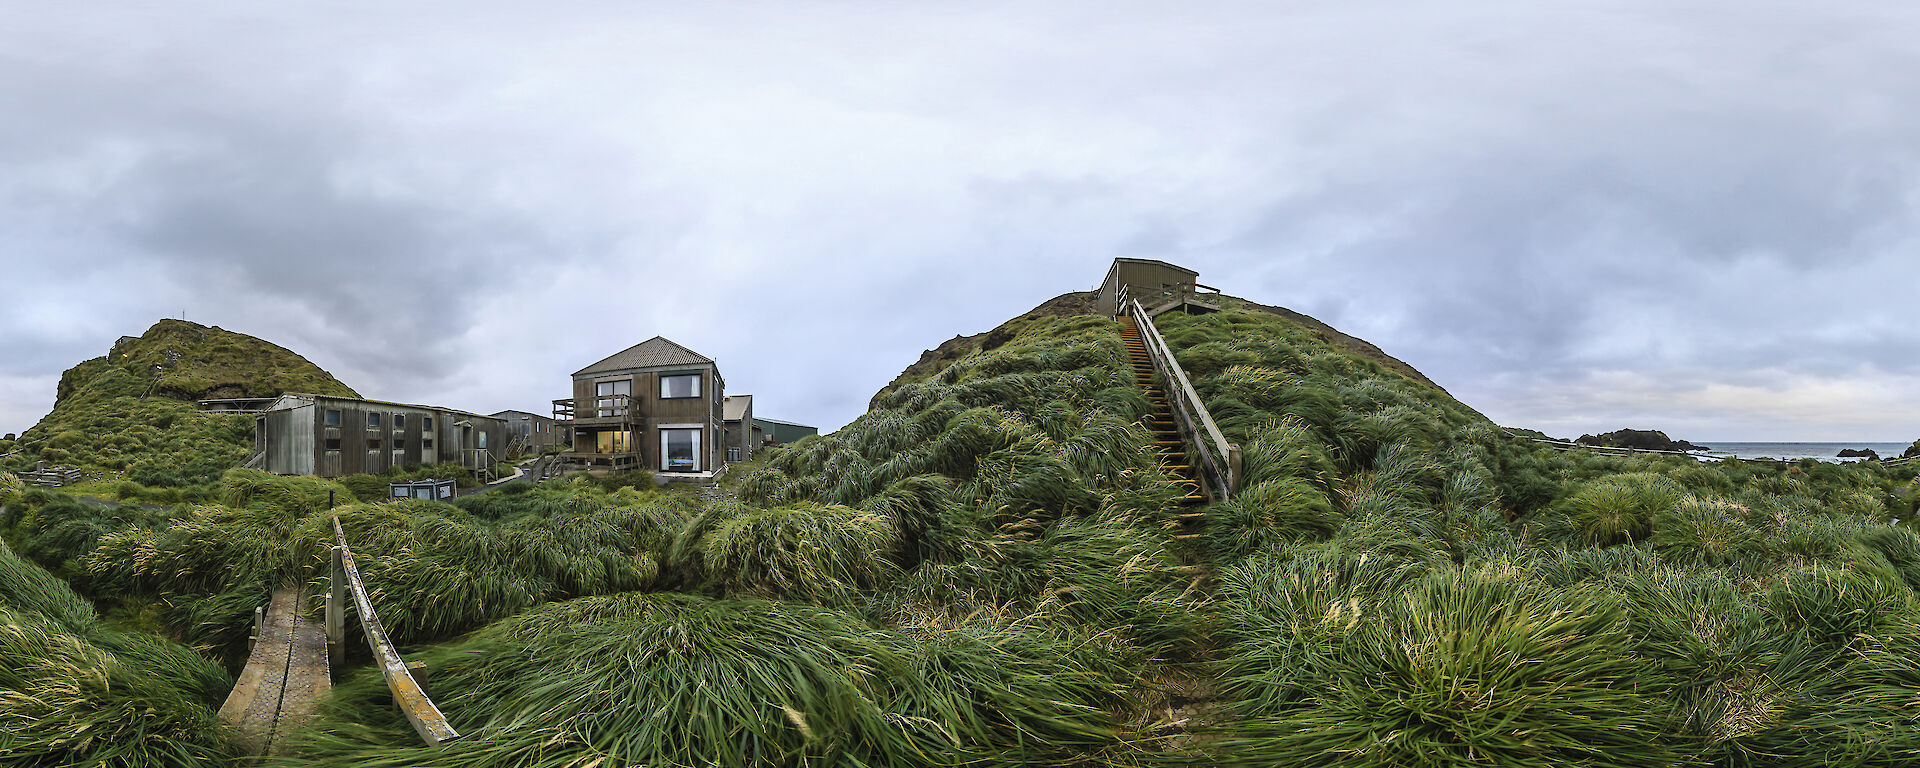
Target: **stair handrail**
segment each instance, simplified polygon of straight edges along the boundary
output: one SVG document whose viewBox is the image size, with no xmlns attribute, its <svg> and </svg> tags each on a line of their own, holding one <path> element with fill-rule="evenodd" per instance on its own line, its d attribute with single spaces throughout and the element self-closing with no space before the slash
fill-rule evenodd
<svg viewBox="0 0 1920 768">
<path fill-rule="evenodd" d="M 1216 502 L 1225 500 L 1238 490 L 1242 463 L 1240 448 L 1228 442 L 1213 420 L 1161 334 L 1137 299 L 1129 297 L 1123 309 L 1131 313 L 1140 329 L 1149 357 L 1158 373 L 1168 381 L 1173 414 L 1178 422 L 1183 435 L 1196 447 L 1209 496 Z M 1201 429 L 1195 429 L 1194 421 L 1199 423 Z"/>
<path fill-rule="evenodd" d="M 381 670 L 394 701 L 421 739 L 432 747 L 462 738 L 416 680 L 377 616 L 345 538 L 339 519 L 335 516 L 332 520 L 336 544 L 332 549 L 333 579 L 327 602 L 326 623 L 329 642 L 337 649 L 345 642 L 343 592 L 349 592 L 361 623 L 362 632 Z"/>
</svg>

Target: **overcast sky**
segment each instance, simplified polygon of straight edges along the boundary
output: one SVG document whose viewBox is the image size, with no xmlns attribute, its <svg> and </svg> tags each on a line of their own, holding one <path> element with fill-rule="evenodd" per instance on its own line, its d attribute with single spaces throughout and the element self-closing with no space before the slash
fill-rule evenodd
<svg viewBox="0 0 1920 768">
<path fill-rule="evenodd" d="M 1497 422 L 1565 435 L 1640 426 L 1695 440 L 1907 441 L 1920 437 L 1920 332 L 1920 5 L 1906 2 L 1493 2 L 703 2 L 13 3 L 0 26 L 0 432 L 22 432 L 51 407 L 59 372 L 170 315 L 251 334 L 300 352 L 367 396 L 477 410 L 547 410 L 577 368 L 658 334 L 717 359 L 731 393 L 754 393 L 758 415 L 836 428 L 923 350 L 957 334 L 981 332 L 1061 292 L 1092 288 L 1115 256 L 1159 258 L 1190 267 L 1228 293 L 1309 313 L 1406 361 Z"/>
</svg>

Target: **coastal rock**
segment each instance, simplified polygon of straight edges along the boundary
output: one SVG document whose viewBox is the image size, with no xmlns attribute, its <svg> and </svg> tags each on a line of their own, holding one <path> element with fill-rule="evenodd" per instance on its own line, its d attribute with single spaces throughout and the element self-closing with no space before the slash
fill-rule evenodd
<svg viewBox="0 0 1920 768">
<path fill-rule="evenodd" d="M 1599 435 L 1583 435 L 1575 441 L 1581 444 L 1602 447 L 1625 448 L 1646 450 L 1691 452 L 1708 450 L 1707 446 L 1698 446 L 1684 440 L 1673 440 L 1663 432 L 1655 430 L 1622 429 Z"/>
<path fill-rule="evenodd" d="M 1847 448 L 1838 452 L 1837 457 L 1842 458 L 1859 458 L 1868 460 L 1879 461 L 1880 457 L 1877 452 L 1870 448 L 1864 449 L 1857 449 Z"/>
</svg>

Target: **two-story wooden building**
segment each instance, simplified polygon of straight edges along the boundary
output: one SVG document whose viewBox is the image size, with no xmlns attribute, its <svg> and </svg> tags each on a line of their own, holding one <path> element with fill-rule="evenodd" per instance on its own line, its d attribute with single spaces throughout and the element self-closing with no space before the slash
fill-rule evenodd
<svg viewBox="0 0 1920 768">
<path fill-rule="evenodd" d="M 322 395 L 287 393 L 277 398 L 256 414 L 256 444 L 258 467 L 275 474 L 335 477 L 357 474 L 377 474 L 389 468 L 413 465 L 457 464 L 484 476 L 493 465 L 504 460 L 509 433 L 505 420 L 447 408 Z"/>
<path fill-rule="evenodd" d="M 622 471 L 643 468 L 672 477 L 711 477 L 724 466 L 722 430 L 723 420 L 724 382 L 713 360 L 662 337 L 652 338 L 573 373 L 573 397 L 554 401 L 554 418 L 572 429 L 572 450 L 562 454 L 571 466 L 592 471 Z"/>
<path fill-rule="evenodd" d="M 517 410 L 505 410 L 490 415 L 506 422 L 508 426 L 510 452 L 516 454 L 531 452 L 539 453 L 554 445 L 570 444 L 565 437 L 560 424 L 550 417 Z"/>
</svg>

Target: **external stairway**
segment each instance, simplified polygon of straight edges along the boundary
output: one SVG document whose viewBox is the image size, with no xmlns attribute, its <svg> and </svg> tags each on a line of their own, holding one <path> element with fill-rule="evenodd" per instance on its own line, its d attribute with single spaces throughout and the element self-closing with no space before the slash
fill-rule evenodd
<svg viewBox="0 0 1920 768">
<path fill-rule="evenodd" d="M 1198 504 L 1206 500 L 1195 469 L 1189 459 L 1166 392 L 1158 382 L 1154 365 L 1148 351 L 1141 331 L 1132 315 L 1120 317 L 1120 333 L 1129 353 L 1131 369 L 1136 382 L 1145 393 L 1153 409 L 1145 420 L 1162 466 L 1187 493 L 1178 499 L 1184 506 Z M 1200 513 L 1191 512 L 1180 515 L 1184 519 L 1199 519 Z"/>
</svg>

